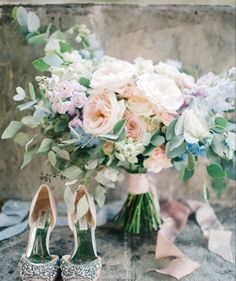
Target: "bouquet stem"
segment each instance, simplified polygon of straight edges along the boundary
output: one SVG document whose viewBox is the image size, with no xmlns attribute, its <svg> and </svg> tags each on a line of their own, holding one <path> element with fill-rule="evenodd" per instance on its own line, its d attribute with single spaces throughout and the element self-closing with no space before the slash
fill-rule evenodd
<svg viewBox="0 0 236 281">
<path fill-rule="evenodd" d="M 133 191 L 133 188 L 139 192 L 140 192 L 140 186 L 142 190 L 146 189 L 146 192 L 136 194 L 129 192 L 128 196 L 122 208 L 115 218 L 116 221 L 123 223 L 124 230 L 129 233 L 138 234 L 142 233 L 147 232 L 157 231 L 161 223 L 160 217 L 155 203 L 153 194 L 149 191 L 149 185 L 148 178 L 146 174 L 129 174 L 129 189 Z M 137 177 L 134 182 L 130 177 L 135 177 L 133 176 Z M 132 185 L 135 183 L 135 185 L 133 186 Z"/>
</svg>

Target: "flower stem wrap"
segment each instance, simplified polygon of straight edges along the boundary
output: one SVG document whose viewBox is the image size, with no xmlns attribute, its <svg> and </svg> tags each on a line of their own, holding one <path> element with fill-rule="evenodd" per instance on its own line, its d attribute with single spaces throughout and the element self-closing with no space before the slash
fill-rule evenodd
<svg viewBox="0 0 236 281">
<path fill-rule="evenodd" d="M 144 173 L 140 174 L 128 174 L 128 195 L 127 199 L 122 208 L 115 218 L 115 220 L 122 222 L 124 226 L 124 230 L 130 233 L 137 234 L 145 232 L 158 231 L 160 223 L 159 210 L 156 201 L 155 194 L 153 194 L 151 179 L 150 175 Z"/>
</svg>

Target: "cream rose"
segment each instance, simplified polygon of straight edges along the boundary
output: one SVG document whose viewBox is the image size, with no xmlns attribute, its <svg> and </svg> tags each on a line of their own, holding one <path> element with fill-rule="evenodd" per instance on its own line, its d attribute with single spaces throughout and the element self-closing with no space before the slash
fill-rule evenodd
<svg viewBox="0 0 236 281">
<path fill-rule="evenodd" d="M 208 135 L 208 129 L 205 120 L 204 120 L 200 117 L 191 109 L 186 109 L 182 114 L 178 120 L 175 128 L 177 135 L 181 134 L 183 132 L 186 142 L 191 143 L 196 143 L 200 140 L 199 139 L 204 137 Z"/>
<path fill-rule="evenodd" d="M 130 82 L 135 73 L 135 69 L 133 65 L 127 62 L 120 60 L 109 60 L 111 61 L 104 62 L 100 65 L 98 69 L 93 73 L 91 83 L 91 88 L 108 89 L 114 91 L 123 87 L 128 83 Z"/>
<path fill-rule="evenodd" d="M 182 93 L 173 80 L 165 76 L 153 73 L 147 73 L 139 76 L 137 83 L 138 88 L 142 91 L 144 96 L 154 105 L 157 112 L 161 112 L 165 111 L 170 112 L 174 112 L 179 109 L 182 105 L 184 101 Z"/>
<path fill-rule="evenodd" d="M 83 121 L 83 127 L 86 132 L 95 135 L 99 135 L 111 132 L 114 126 L 122 117 L 124 113 L 125 109 L 124 101 L 117 101 L 116 95 L 114 93 L 107 91 L 99 91 L 94 93 L 89 97 L 87 102 L 84 108 Z"/>
<path fill-rule="evenodd" d="M 138 95 L 139 96 L 133 96 L 129 98 L 126 104 L 127 107 L 134 115 L 139 116 L 150 116 L 154 114 L 154 111 L 153 106 L 148 99 L 142 96 Z"/>
<path fill-rule="evenodd" d="M 144 167 L 149 171 L 147 172 L 152 172 L 157 173 L 164 169 L 171 167 L 172 167 L 171 159 L 168 158 L 165 154 L 165 150 L 163 146 L 160 146 L 153 150 L 153 151 L 150 157 L 148 158 L 144 161 Z"/>
</svg>

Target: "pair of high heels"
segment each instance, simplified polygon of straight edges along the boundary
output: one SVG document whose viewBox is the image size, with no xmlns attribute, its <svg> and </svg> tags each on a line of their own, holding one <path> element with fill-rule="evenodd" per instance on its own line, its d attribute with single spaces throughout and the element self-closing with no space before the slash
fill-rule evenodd
<svg viewBox="0 0 236 281">
<path fill-rule="evenodd" d="M 51 192 L 47 185 L 41 185 L 34 197 L 32 201 L 29 217 L 29 221 L 30 231 L 27 249 L 25 254 L 21 258 L 19 265 L 20 276 L 23 281 L 51 281 L 56 280 L 59 268 L 61 268 L 61 275 L 64 281 L 94 281 L 98 279 L 102 266 L 102 259 L 97 255 L 95 239 L 96 217 L 96 212 L 94 203 L 92 198 L 87 191 L 85 187 L 82 186 L 74 193 L 72 205 L 68 213 L 68 224 L 74 235 L 75 246 L 73 255 L 65 255 L 60 259 L 55 255 L 51 255 L 49 251 L 49 241 L 50 235 L 56 223 L 57 214 L 55 201 Z"/>
</svg>

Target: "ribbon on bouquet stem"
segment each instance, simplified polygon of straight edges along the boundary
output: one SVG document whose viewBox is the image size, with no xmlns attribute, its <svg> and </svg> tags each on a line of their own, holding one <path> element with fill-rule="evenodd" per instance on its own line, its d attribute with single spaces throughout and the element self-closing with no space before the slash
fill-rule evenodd
<svg viewBox="0 0 236 281">
<path fill-rule="evenodd" d="M 233 257 L 230 245 L 231 236 L 231 232 L 225 230 L 217 218 L 213 209 L 208 204 L 193 200 L 179 201 L 174 201 L 159 202 L 156 187 L 152 175 L 140 175 L 136 174 L 131 176 L 129 180 L 129 192 L 135 194 L 141 194 L 150 191 L 152 192 L 157 210 L 160 214 L 163 223 L 157 235 L 156 253 L 155 256 L 156 259 L 171 258 L 169 265 L 167 267 L 160 269 L 155 269 L 156 272 L 174 277 L 178 280 L 190 274 L 198 268 L 200 267 L 200 264 L 192 260 L 177 248 L 173 243 L 178 236 L 185 228 L 189 217 L 191 214 L 195 214 L 196 220 L 202 231 L 204 236 L 208 241 L 208 249 L 221 257 L 227 261 L 233 262 Z"/>
</svg>

